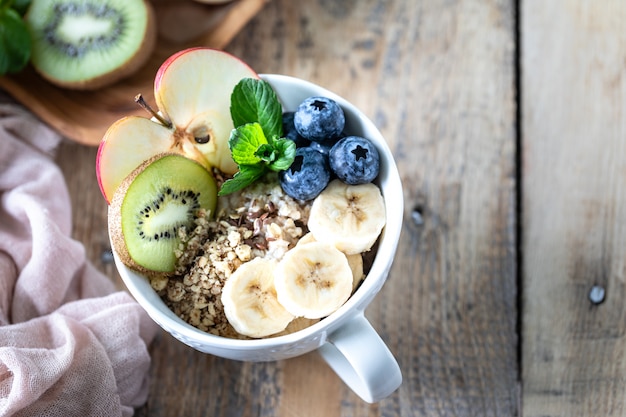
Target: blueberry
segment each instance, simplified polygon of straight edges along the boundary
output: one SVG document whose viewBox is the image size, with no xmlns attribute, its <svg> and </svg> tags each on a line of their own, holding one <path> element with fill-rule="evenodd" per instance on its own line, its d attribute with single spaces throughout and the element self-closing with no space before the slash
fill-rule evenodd
<svg viewBox="0 0 626 417">
<path fill-rule="evenodd" d="M 287 170 L 279 172 L 280 183 L 285 193 L 294 198 L 300 200 L 309 200 L 315 198 L 327 185 L 330 179 L 330 172 L 327 159 L 325 156 L 313 149 L 305 147 L 296 150 L 296 155 L 293 163 Z"/>
<path fill-rule="evenodd" d="M 312 141 L 322 141 L 335 138 L 339 136 L 343 130 L 345 123 L 345 116 L 343 110 L 334 100 L 324 97 L 318 97 L 314 96 L 306 99 L 299 105 L 294 115 L 294 124 L 296 129 L 301 136 Z"/>
<path fill-rule="evenodd" d="M 321 153 L 326 156 L 328 156 L 331 148 L 337 141 L 338 140 L 334 140 L 330 139 L 332 140 L 327 140 L 322 142 L 310 141 L 309 147 Z"/>
<path fill-rule="evenodd" d="M 294 112 L 284 112 L 282 116 L 283 132 L 284 137 L 293 141 L 296 143 L 296 147 L 301 147 L 309 145 L 310 141 L 304 138 L 299 134 L 295 128 L 294 123 Z"/>
<path fill-rule="evenodd" d="M 330 167 L 340 180 L 352 185 L 359 184 L 368 183 L 372 181 L 378 176 L 380 165 L 380 160 L 378 151 L 371 141 L 361 137 L 355 136 L 348 136 L 338 141 L 331 149 L 329 155 L 329 161 Z"/>
</svg>

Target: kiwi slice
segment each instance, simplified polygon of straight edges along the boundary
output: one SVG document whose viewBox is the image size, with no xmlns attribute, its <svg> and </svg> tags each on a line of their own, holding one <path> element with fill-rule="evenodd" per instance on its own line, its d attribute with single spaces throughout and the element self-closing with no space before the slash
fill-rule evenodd
<svg viewBox="0 0 626 417">
<path fill-rule="evenodd" d="M 200 164 L 179 154 L 160 154 L 146 161 L 129 175 L 116 191 L 109 207 L 109 231 L 113 246 L 121 261 L 130 268 L 145 273 L 156 272 L 163 273 L 174 272 L 177 258 L 174 253 L 180 242 L 178 230 L 183 226 L 193 229 L 198 210 L 202 208 L 213 213 L 216 207 L 217 195 L 217 185 L 211 173 Z"/>
<path fill-rule="evenodd" d="M 44 78 L 57 85 L 68 88 L 87 90 L 99 88 L 117 81 L 136 72 L 147 60 L 154 49 L 156 38 L 156 27 L 154 13 L 151 5 L 145 0 L 33 0 L 25 17 L 33 41 L 31 61 L 34 67 Z"/>
</svg>

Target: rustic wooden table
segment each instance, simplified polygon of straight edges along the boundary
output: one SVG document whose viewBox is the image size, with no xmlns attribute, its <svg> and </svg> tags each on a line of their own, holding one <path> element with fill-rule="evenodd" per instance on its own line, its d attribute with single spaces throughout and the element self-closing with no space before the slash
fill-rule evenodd
<svg viewBox="0 0 626 417">
<path fill-rule="evenodd" d="M 624 299 L 626 272 L 626 197 L 622 192 L 626 185 L 626 3 L 620 0 L 590 1 L 377 0 L 309 1 L 271 0 L 227 48 L 260 72 L 287 74 L 315 81 L 352 101 L 377 123 L 395 154 L 405 189 L 404 229 L 389 280 L 366 314 L 398 359 L 404 375 L 402 387 L 390 397 L 373 406 L 363 402 L 346 387 L 315 353 L 277 363 L 241 363 L 202 354 L 161 333 L 152 346 L 151 386 L 147 404 L 136 412 L 140 416 L 619 416 L 626 416 L 626 309 Z M 122 286 L 107 253 L 106 206 L 99 194 L 94 173 L 95 148 L 66 142 L 56 159 L 65 172 L 73 200 L 75 237 L 84 243 L 94 264 Z"/>
</svg>

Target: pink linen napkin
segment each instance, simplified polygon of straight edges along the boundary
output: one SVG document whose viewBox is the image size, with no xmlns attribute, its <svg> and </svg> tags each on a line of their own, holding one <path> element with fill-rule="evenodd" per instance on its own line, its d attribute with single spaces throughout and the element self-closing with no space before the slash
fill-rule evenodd
<svg viewBox="0 0 626 417">
<path fill-rule="evenodd" d="M 112 282 L 89 263 L 81 243 L 71 239 L 71 209 L 69 195 L 62 173 L 52 160 L 53 153 L 62 138 L 21 107 L 0 96 L 0 416 L 132 416 L 134 408 L 146 402 L 150 359 L 147 347 L 155 336 L 157 328 L 137 303 L 125 292 L 117 292 Z"/>
</svg>

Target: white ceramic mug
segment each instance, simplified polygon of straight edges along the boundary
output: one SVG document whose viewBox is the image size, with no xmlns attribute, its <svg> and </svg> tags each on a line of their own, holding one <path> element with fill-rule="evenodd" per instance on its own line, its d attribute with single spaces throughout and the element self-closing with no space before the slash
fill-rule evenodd
<svg viewBox="0 0 626 417">
<path fill-rule="evenodd" d="M 385 201 L 387 222 L 380 237 L 377 252 L 370 271 L 358 289 L 343 306 L 329 316 L 307 328 L 284 336 L 252 340 L 237 340 L 216 336 L 200 330 L 184 322 L 168 308 L 151 287 L 147 279 L 124 266 L 115 255 L 116 266 L 128 290 L 154 321 L 180 341 L 200 351 L 229 359 L 248 361 L 269 361 L 286 359 L 317 350 L 329 365 L 349 387 L 365 401 L 376 402 L 388 396 L 400 386 L 402 377 L 397 361 L 364 315 L 364 311 L 380 290 L 386 280 L 394 258 L 401 231 L 403 215 L 403 195 L 401 181 L 391 152 L 380 132 L 370 120 L 354 106 L 339 96 L 312 83 L 291 77 L 279 75 L 262 75 L 273 87 L 286 111 L 294 111 L 305 98 L 312 96 L 323 96 L 331 98 L 339 103 L 346 115 L 346 132 L 368 138 L 374 142 L 380 154 L 381 162 L 380 173 L 376 181 L 380 187 Z"/>
</svg>

